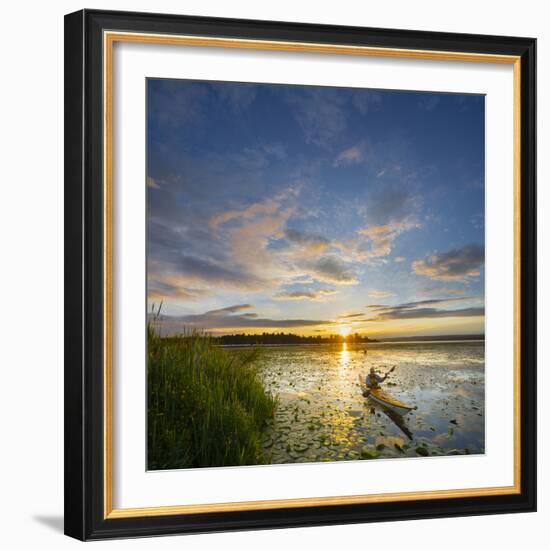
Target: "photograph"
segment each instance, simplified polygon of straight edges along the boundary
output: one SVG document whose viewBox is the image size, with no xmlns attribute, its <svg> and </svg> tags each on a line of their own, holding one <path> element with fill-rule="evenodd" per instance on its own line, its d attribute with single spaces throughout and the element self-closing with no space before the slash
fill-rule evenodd
<svg viewBox="0 0 550 550">
<path fill-rule="evenodd" d="M 464 28 L 443 18 L 429 30 L 422 17 L 415 22 L 372 19 L 371 12 L 340 25 L 273 18 L 230 17 L 85 9 L 66 14 L 64 21 L 64 296 L 64 533 L 78 541 L 368 523 L 379 533 L 383 522 L 532 512 L 537 509 L 537 298 L 536 122 L 537 40 L 514 27 L 492 29 L 489 17 L 476 28 L 466 11 Z"/>
<path fill-rule="evenodd" d="M 321 86 L 146 78 L 146 217 L 147 297 L 147 470 L 156 470 L 415 458 L 422 459 L 485 454 L 485 95 L 473 94 Z"/>
</svg>

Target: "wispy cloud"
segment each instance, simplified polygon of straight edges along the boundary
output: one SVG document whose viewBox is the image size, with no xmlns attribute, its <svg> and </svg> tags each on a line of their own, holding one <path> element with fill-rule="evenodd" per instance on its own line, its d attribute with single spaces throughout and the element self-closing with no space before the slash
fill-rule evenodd
<svg viewBox="0 0 550 550">
<path fill-rule="evenodd" d="M 389 291 L 381 290 L 377 289 L 373 289 L 368 292 L 368 296 L 374 298 L 384 298 L 392 296 L 396 295 L 393 292 Z"/>
<path fill-rule="evenodd" d="M 160 186 L 155 179 L 151 177 L 147 177 L 146 182 L 148 188 L 157 189 L 161 188 L 160 187 Z"/>
<path fill-rule="evenodd" d="M 345 285 L 352 285 L 357 284 L 358 280 L 353 270 L 336 255 L 327 255 L 316 260 L 306 262 L 301 265 L 306 269 L 317 279 L 324 282 Z"/>
<path fill-rule="evenodd" d="M 286 158 L 286 148 L 281 143 L 267 143 L 269 144 L 258 145 L 245 147 L 237 151 L 226 154 L 227 161 L 234 163 L 237 169 L 241 169 L 253 173 L 267 169 L 274 164 Z"/>
<path fill-rule="evenodd" d="M 375 258 L 386 257 L 392 252 L 395 240 L 403 233 L 420 226 L 413 218 L 406 218 L 398 221 L 392 221 L 382 225 L 371 225 L 359 230 L 358 234 L 364 238 L 357 246 L 357 251 L 362 258 Z"/>
<path fill-rule="evenodd" d="M 371 107 L 381 102 L 381 94 L 368 90 L 347 90 L 316 87 L 301 88 L 296 88 L 287 92 L 286 98 L 292 109 L 296 119 L 303 132 L 306 143 L 314 144 L 320 147 L 327 149 L 334 147 L 338 137 L 348 128 L 351 112 L 358 112 L 365 116 Z"/>
<path fill-rule="evenodd" d="M 162 264 L 162 268 L 169 274 L 181 274 L 181 284 L 185 285 L 191 283 L 206 285 L 217 285 L 227 288 L 237 288 L 251 290 L 258 290 L 270 286 L 271 282 L 263 277 L 252 272 L 247 272 L 212 260 L 208 258 L 203 258 L 180 253 L 167 260 Z M 156 264 L 152 263 L 150 276 L 154 281 L 155 265 Z"/>
<path fill-rule="evenodd" d="M 417 260 L 412 263 L 412 269 L 416 274 L 426 276 L 436 280 L 447 281 L 467 282 L 471 278 L 479 277 L 484 263 L 484 249 L 481 245 L 475 244 L 469 244 L 463 247 L 451 250 L 447 252 L 434 254 L 423 260 Z"/>
<path fill-rule="evenodd" d="M 320 289 L 315 289 L 291 291 L 287 291 L 279 292 L 272 297 L 277 300 L 301 300 L 324 301 L 327 296 L 331 296 L 337 294 L 337 290 L 333 288 L 318 288 Z"/>
<path fill-rule="evenodd" d="M 409 219 L 412 215 L 416 214 L 421 207 L 421 197 L 403 186 L 401 181 L 399 185 L 385 186 L 379 187 L 369 195 L 366 207 L 366 213 L 369 225 L 383 225 L 391 222 L 395 223 Z"/>
<path fill-rule="evenodd" d="M 290 243 L 298 245 L 300 249 L 300 253 L 312 254 L 317 254 L 322 253 L 332 246 L 330 240 L 322 236 L 318 235 L 309 234 L 292 229 L 287 229 L 284 234 L 285 237 Z"/>
<path fill-rule="evenodd" d="M 311 143 L 323 147 L 330 146 L 336 137 L 346 129 L 347 123 L 346 113 L 343 107 L 343 97 L 330 89 L 314 88 L 300 90 L 294 90 L 287 95 L 287 99 L 293 108 L 296 119 L 304 134 L 306 143 Z"/>
<path fill-rule="evenodd" d="M 166 131 L 173 132 L 187 123 L 200 123 L 205 112 L 205 102 L 209 95 L 208 87 L 195 82 L 192 86 L 182 86 L 180 81 L 166 79 L 155 81 L 154 86 L 149 87 L 148 108 L 148 119 L 155 124 L 161 124 Z"/>
<path fill-rule="evenodd" d="M 231 221 L 236 219 L 241 222 L 258 218 L 280 214 L 283 209 L 287 199 L 295 197 L 299 194 L 299 191 L 293 188 L 289 188 L 273 197 L 259 202 L 255 202 L 247 206 L 237 209 L 228 210 L 220 213 L 214 216 L 210 219 L 210 225 L 217 226 Z"/>
<path fill-rule="evenodd" d="M 208 311 L 201 314 L 186 315 L 178 316 L 160 315 L 159 317 L 151 316 L 160 327 L 163 334 L 176 334 L 190 329 L 201 330 L 220 330 L 265 328 L 267 329 L 286 328 L 311 327 L 334 324 L 329 320 L 305 319 L 278 319 L 262 318 L 255 313 L 248 311 L 255 306 L 248 304 L 238 304 L 232 306 Z"/>
<path fill-rule="evenodd" d="M 364 141 L 346 149 L 339 153 L 335 160 L 333 164 L 337 167 L 342 165 L 357 164 L 362 162 L 366 159 L 367 155 L 368 147 Z"/>
<path fill-rule="evenodd" d="M 468 296 L 466 297 L 461 297 L 443 298 L 431 299 L 407 302 L 397 305 L 389 306 L 387 305 L 375 304 L 367 306 L 369 309 L 381 311 L 388 309 L 413 309 L 422 306 L 426 306 L 441 305 L 458 302 L 471 301 L 479 300 L 479 298 Z"/>
<path fill-rule="evenodd" d="M 251 304 L 237 304 L 235 305 L 229 306 L 222 308 L 208 311 L 205 315 L 214 316 L 224 316 L 228 314 L 235 313 L 250 309 L 255 306 Z"/>
<path fill-rule="evenodd" d="M 441 318 L 470 317 L 479 317 L 484 315 L 485 311 L 483 307 L 478 307 L 476 308 L 467 308 L 451 310 L 445 310 L 433 308 L 420 308 L 409 310 L 400 310 L 402 309 L 390 310 L 379 313 L 375 318 L 369 320 L 381 321 L 406 319 Z"/>
<path fill-rule="evenodd" d="M 445 309 L 429 306 L 437 306 L 450 305 L 457 302 L 470 301 L 476 301 L 476 298 L 468 297 L 461 297 L 459 298 L 435 299 L 409 302 L 393 306 L 379 305 L 375 305 L 367 306 L 372 317 L 369 317 L 368 321 L 382 321 L 406 319 L 435 318 L 470 317 L 484 316 L 484 307 L 471 307 L 455 309 Z"/>
<path fill-rule="evenodd" d="M 382 95 L 378 92 L 371 90 L 352 90 L 352 104 L 355 108 L 361 115 L 366 115 L 373 107 L 376 108 L 382 101 Z"/>
<path fill-rule="evenodd" d="M 424 287 L 419 289 L 419 292 L 426 295 L 463 295 L 466 293 L 466 289 L 462 288 L 454 288 L 446 286 L 431 286 L 429 287 Z"/>
<path fill-rule="evenodd" d="M 169 282 L 156 279 L 148 280 L 148 288 L 147 292 L 149 301 L 163 301 L 169 299 L 173 299 L 186 301 L 199 299 L 205 295 L 205 291 L 200 288 L 193 288 L 187 287 L 176 282 Z"/>
<path fill-rule="evenodd" d="M 337 318 L 342 319 L 349 319 L 360 318 L 365 317 L 365 313 L 353 313 L 349 314 L 341 315 Z"/>
</svg>

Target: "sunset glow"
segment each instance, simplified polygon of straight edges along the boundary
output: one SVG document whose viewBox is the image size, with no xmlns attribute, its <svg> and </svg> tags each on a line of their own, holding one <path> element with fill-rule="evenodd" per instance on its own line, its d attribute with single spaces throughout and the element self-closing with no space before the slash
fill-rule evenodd
<svg viewBox="0 0 550 550">
<path fill-rule="evenodd" d="M 342 325 L 338 327 L 338 330 L 339 334 L 345 338 L 346 337 L 351 333 L 351 327 L 347 325 Z"/>
</svg>

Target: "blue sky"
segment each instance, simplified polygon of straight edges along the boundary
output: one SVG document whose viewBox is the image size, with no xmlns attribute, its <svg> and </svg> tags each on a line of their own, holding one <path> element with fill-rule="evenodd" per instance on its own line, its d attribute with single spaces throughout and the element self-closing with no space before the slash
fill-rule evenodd
<svg viewBox="0 0 550 550">
<path fill-rule="evenodd" d="M 303 334 L 358 333 L 380 336 L 483 333 L 484 321 L 484 96 L 472 95 L 299 86 L 149 79 L 147 126 L 148 305 L 163 303 L 163 321 L 169 333 L 191 327 L 216 333 L 288 331 Z"/>
</svg>

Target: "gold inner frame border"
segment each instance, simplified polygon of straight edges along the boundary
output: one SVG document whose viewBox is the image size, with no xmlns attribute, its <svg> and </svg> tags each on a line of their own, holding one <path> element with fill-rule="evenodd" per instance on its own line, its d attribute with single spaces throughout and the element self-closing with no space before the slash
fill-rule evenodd
<svg viewBox="0 0 550 550">
<path fill-rule="evenodd" d="M 520 201 L 521 175 L 521 66 L 520 56 L 458 52 L 310 43 L 162 34 L 103 31 L 103 93 L 104 149 L 103 184 L 104 198 L 104 358 L 103 366 L 104 418 L 104 519 L 181 515 L 203 513 L 280 509 L 357 504 L 395 502 L 519 494 L 521 490 L 520 374 L 521 370 L 520 297 L 520 276 L 521 260 L 520 251 L 521 205 Z M 112 375 L 113 371 L 112 350 L 113 234 L 112 230 L 113 220 L 113 47 L 116 42 L 231 48 L 310 53 L 382 57 L 506 64 L 513 65 L 514 169 L 514 394 L 514 484 L 510 486 L 358 495 L 198 504 L 136 508 L 113 508 L 113 476 L 112 415 L 113 405 Z"/>
</svg>

